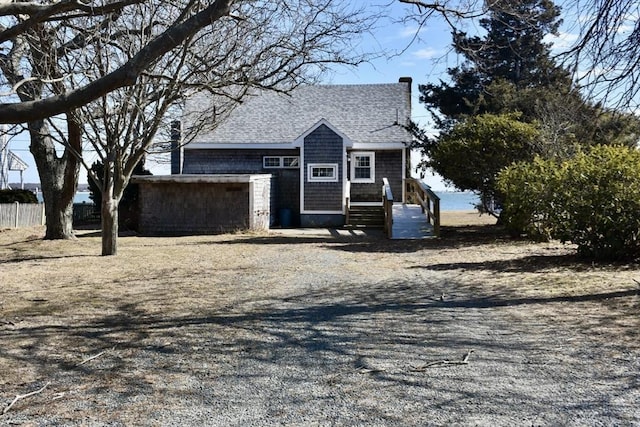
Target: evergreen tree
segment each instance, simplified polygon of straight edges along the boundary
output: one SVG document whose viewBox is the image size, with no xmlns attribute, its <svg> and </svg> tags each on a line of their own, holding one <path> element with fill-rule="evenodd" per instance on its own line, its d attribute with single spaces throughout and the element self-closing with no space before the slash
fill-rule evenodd
<svg viewBox="0 0 640 427">
<path fill-rule="evenodd" d="M 427 84 L 420 86 L 420 100 L 431 113 L 440 133 L 435 139 L 413 125 L 412 129 L 427 160 L 421 165 L 440 173 L 446 181 L 461 189 L 474 191 L 479 194 L 485 211 L 497 216 L 499 212 L 492 208 L 501 205 L 503 194 L 495 190 L 495 175 L 513 162 L 531 159 L 537 154 L 545 158 L 568 158 L 580 151 L 580 146 L 599 144 L 634 144 L 640 134 L 640 122 L 636 116 L 611 112 L 586 101 L 572 81 L 569 72 L 556 64 L 551 56 L 550 45 L 544 42 L 545 35 L 556 33 L 560 24 L 558 8 L 549 0 L 499 0 L 488 3 L 489 13 L 479 22 L 485 33 L 481 36 L 472 36 L 460 31 L 453 32 L 453 44 L 455 51 L 465 59 L 460 66 L 447 70 L 452 83 Z M 525 135 L 526 143 L 518 142 Z"/>
<path fill-rule="evenodd" d="M 522 0 L 510 1 L 500 0 L 489 5 L 490 10 L 487 17 L 480 20 L 480 25 L 487 33 L 483 36 L 471 36 L 458 30 L 453 33 L 453 48 L 465 60 L 460 66 L 447 70 L 452 83 L 426 84 L 419 87 L 421 95 L 420 100 L 433 115 L 439 129 L 449 129 L 456 121 L 472 115 L 488 113 L 500 114 L 521 111 L 525 121 L 530 121 L 526 111 L 503 106 L 495 91 L 494 85 L 510 85 L 516 91 L 536 89 L 571 92 L 571 81 L 569 72 L 556 65 L 551 57 L 550 45 L 544 42 L 546 34 L 555 34 L 560 24 L 558 8 L 549 0 Z"/>
</svg>

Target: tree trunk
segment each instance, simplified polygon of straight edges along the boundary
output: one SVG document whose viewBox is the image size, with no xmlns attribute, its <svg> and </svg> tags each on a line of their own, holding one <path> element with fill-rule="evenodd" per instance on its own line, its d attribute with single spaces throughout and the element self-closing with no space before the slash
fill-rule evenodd
<svg viewBox="0 0 640 427">
<path fill-rule="evenodd" d="M 115 162 L 116 154 L 110 151 L 105 158 L 101 191 L 102 201 L 101 211 L 102 231 L 101 235 L 102 239 L 102 256 L 117 255 L 117 243 L 119 227 L 118 210 L 119 204 L 122 197 L 123 187 L 116 184 L 117 177 L 115 171 Z"/>
<path fill-rule="evenodd" d="M 110 191 L 106 191 L 102 196 L 101 216 L 102 232 L 102 256 L 117 255 L 118 222 L 118 200 L 111 197 Z"/>
<path fill-rule="evenodd" d="M 67 148 L 60 158 L 56 153 L 54 142 L 50 137 L 47 124 L 43 121 L 35 121 L 28 124 L 31 139 L 30 150 L 35 160 L 40 180 L 45 206 L 46 228 L 45 239 L 69 239 L 74 238 L 72 218 L 73 214 L 73 199 L 77 189 L 79 168 L 79 163 Z M 74 142 L 79 144 L 79 140 Z"/>
</svg>

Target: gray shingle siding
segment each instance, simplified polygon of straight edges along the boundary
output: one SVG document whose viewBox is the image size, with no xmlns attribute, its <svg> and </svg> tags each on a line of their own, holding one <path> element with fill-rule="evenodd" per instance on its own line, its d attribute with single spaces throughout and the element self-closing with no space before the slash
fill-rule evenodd
<svg viewBox="0 0 640 427">
<path fill-rule="evenodd" d="M 143 184 L 140 201 L 141 209 L 141 232 L 146 235 L 214 234 L 239 229 L 249 229 L 249 184 L 215 184 L 203 185 L 181 184 Z"/>
<path fill-rule="evenodd" d="M 305 183 L 304 184 L 304 209 L 307 211 L 342 211 L 342 204 L 343 168 L 344 148 L 342 138 L 325 125 L 323 124 L 319 126 L 304 139 L 304 161 L 303 170 Z M 308 172 L 308 165 L 313 163 L 328 164 L 338 164 L 338 180 L 335 182 L 309 182 L 307 174 Z"/>
<path fill-rule="evenodd" d="M 272 224 L 276 222 L 279 209 L 284 208 L 290 209 L 292 213 L 293 225 L 297 225 L 300 211 L 300 169 L 291 169 L 263 168 L 263 156 L 300 156 L 298 148 L 290 150 L 242 150 L 222 149 L 218 150 L 204 149 L 193 149 L 185 150 L 184 174 L 243 174 L 268 173 L 273 175 L 271 191 L 272 199 L 271 208 Z"/>
<path fill-rule="evenodd" d="M 388 178 L 390 183 L 393 195 L 395 201 L 402 201 L 402 151 L 375 151 L 375 183 L 352 183 L 350 188 L 351 200 L 355 202 L 360 202 L 381 201 L 381 196 L 382 178 Z"/>
<path fill-rule="evenodd" d="M 278 169 L 263 169 L 263 156 L 299 156 L 299 149 L 285 150 L 275 150 L 217 149 L 189 149 L 184 151 L 184 163 L 183 174 L 218 174 L 237 173 L 241 174 L 252 173 L 272 173 Z"/>
</svg>

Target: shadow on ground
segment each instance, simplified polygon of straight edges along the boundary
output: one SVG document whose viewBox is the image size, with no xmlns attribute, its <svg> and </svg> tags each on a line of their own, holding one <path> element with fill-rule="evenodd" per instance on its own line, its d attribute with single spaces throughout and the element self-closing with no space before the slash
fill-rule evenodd
<svg viewBox="0 0 640 427">
<path fill-rule="evenodd" d="M 356 233 L 348 230 L 320 229 L 306 233 L 302 231 L 296 233 L 294 229 L 283 235 L 277 234 L 271 235 L 228 239 L 210 243 L 224 244 L 290 245 L 303 244 L 323 244 L 330 245 L 334 244 L 334 248 L 345 251 L 357 252 L 410 253 L 425 249 L 440 249 L 473 246 L 479 246 L 513 240 L 505 231 L 503 227 L 492 225 L 476 226 L 442 227 L 441 237 L 416 240 L 393 240 L 387 239 L 381 230 L 367 230 Z"/>
<path fill-rule="evenodd" d="M 104 423 L 135 423 L 137 417 L 180 421 L 179 412 L 191 407 L 191 422 L 198 413 L 216 420 L 224 408 L 236 424 L 252 421 L 249 413 L 259 407 L 258 418 L 294 422 L 325 419 L 329 407 L 336 423 L 350 425 L 358 414 L 365 414 L 368 422 L 401 425 L 409 419 L 422 423 L 430 420 L 455 421 L 451 414 L 484 415 L 495 421 L 506 415 L 530 420 L 543 415 L 547 421 L 578 419 L 586 412 L 600 410 L 604 404 L 612 414 L 629 409 L 619 397 L 628 395 L 639 378 L 633 364 L 608 356 L 613 352 L 627 355 L 630 349 L 613 340 L 584 339 L 585 322 L 580 314 L 565 317 L 561 325 L 536 317 L 535 306 L 580 307 L 613 299 L 637 300 L 638 290 L 566 297 L 538 298 L 475 298 L 461 286 L 455 299 L 441 301 L 420 282 L 387 282 L 322 287 L 287 297 L 271 296 L 266 292 L 230 308 L 204 307 L 191 314 L 176 312 L 176 307 L 151 294 L 134 302 L 114 301 L 115 313 L 96 313 L 84 319 L 60 318 L 28 318 L 0 330 L 0 359 L 18 368 L 36 371 L 37 387 L 50 380 L 49 391 L 3 416 L 6 422 L 19 422 L 25 414 L 32 422 L 78 420 L 78 412 Z M 637 341 L 640 323 L 614 310 L 589 319 L 592 330 L 626 322 L 623 329 Z M 439 366 L 422 373 L 414 369 L 439 360 L 457 360 L 471 348 L 475 353 L 469 365 Z M 5 401 L 35 384 L 18 382 L 2 385 Z M 503 310 L 521 306 L 532 314 L 524 321 L 516 322 Z M 151 312 L 141 307 L 150 303 L 161 310 Z M 295 418 L 296 411 L 302 411 L 312 418 Z M 553 400 L 560 392 L 566 405 Z M 61 393 L 65 398 L 50 400 Z"/>
</svg>

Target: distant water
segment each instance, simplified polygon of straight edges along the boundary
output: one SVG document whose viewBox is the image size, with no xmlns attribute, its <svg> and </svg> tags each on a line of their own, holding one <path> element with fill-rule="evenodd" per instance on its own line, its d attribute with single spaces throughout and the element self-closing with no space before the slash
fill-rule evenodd
<svg viewBox="0 0 640 427">
<path fill-rule="evenodd" d="M 90 193 L 88 192 L 77 192 L 75 195 L 74 199 L 74 203 L 93 203 L 93 202 L 89 197 Z"/>
<path fill-rule="evenodd" d="M 90 193 L 88 192 L 76 192 L 75 196 L 74 197 L 74 203 L 93 203 L 91 199 L 89 197 Z M 43 202 L 43 198 L 42 194 L 39 190 L 36 194 L 38 200 L 41 204 Z"/>
<path fill-rule="evenodd" d="M 436 191 L 435 193 L 441 198 L 441 211 L 464 210 L 474 210 L 476 204 L 480 202 L 478 196 L 472 192 L 452 191 Z M 91 199 L 89 198 L 90 192 L 77 192 L 74 198 L 74 203 L 92 203 Z M 37 192 L 38 201 L 43 201 L 41 192 Z"/>
<path fill-rule="evenodd" d="M 476 205 L 480 203 L 479 197 L 474 192 L 448 191 L 437 191 L 435 192 L 440 198 L 440 210 L 443 211 L 466 210 L 474 210 Z"/>
</svg>

